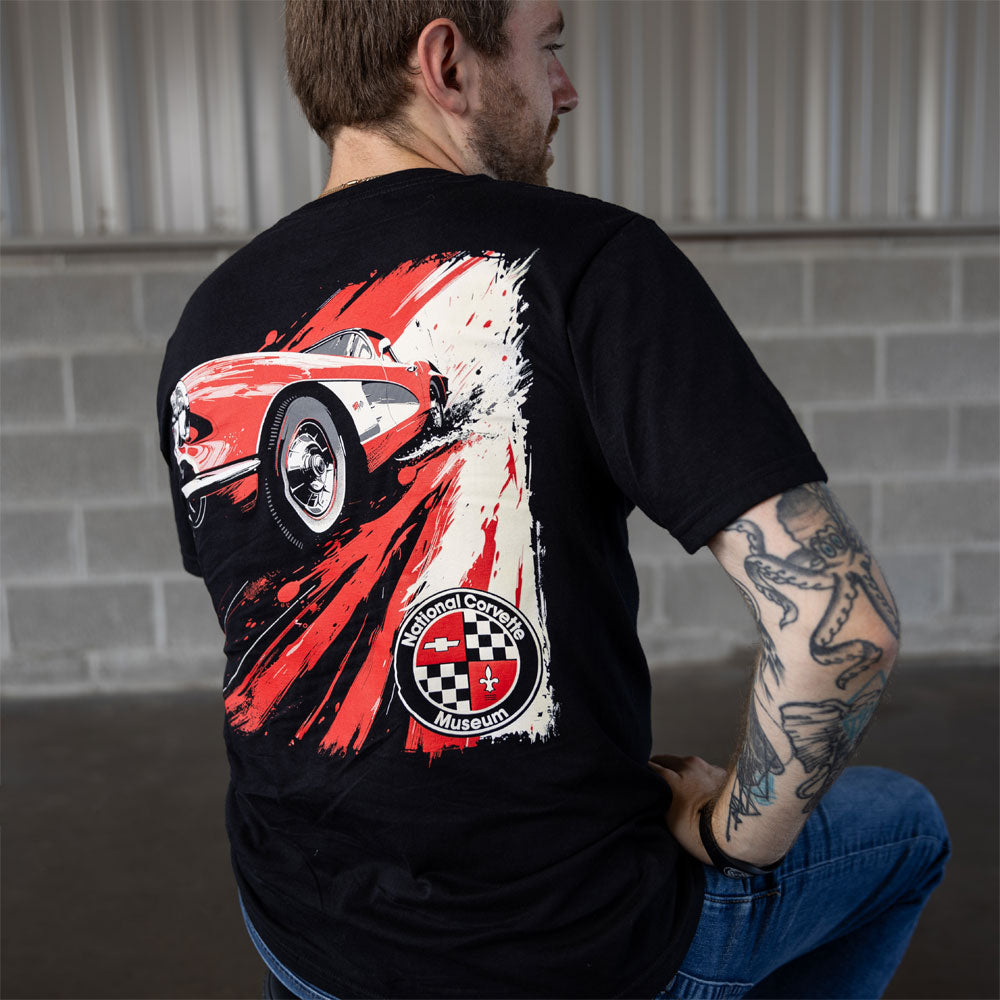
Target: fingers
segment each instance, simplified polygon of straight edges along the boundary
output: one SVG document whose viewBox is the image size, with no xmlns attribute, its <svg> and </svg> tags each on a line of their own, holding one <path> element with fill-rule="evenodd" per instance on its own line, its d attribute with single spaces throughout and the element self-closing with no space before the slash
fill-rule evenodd
<svg viewBox="0 0 1000 1000">
<path fill-rule="evenodd" d="M 685 758 L 680 757 L 668 754 L 663 754 L 654 756 L 650 758 L 650 762 L 674 771 L 679 771 L 683 769 Z"/>
<path fill-rule="evenodd" d="M 662 778 L 669 783 L 673 779 L 679 778 L 679 773 L 675 770 L 659 764 L 651 760 L 647 765 Z"/>
<path fill-rule="evenodd" d="M 667 754 L 662 754 L 650 757 L 650 762 L 679 773 L 690 770 L 708 769 L 713 770 L 725 770 L 695 755 L 690 755 L 683 757 Z"/>
</svg>

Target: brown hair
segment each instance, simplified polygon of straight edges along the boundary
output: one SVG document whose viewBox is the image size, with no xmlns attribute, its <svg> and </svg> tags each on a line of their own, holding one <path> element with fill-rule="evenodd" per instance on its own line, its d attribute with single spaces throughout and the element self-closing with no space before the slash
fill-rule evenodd
<svg viewBox="0 0 1000 1000">
<path fill-rule="evenodd" d="M 396 139 L 405 136 L 404 107 L 415 91 L 409 76 L 408 60 L 423 28 L 436 18 L 450 18 L 474 50 L 489 60 L 499 60 L 507 54 L 510 45 L 504 26 L 514 0 L 285 0 L 285 54 L 288 79 L 311 127 L 330 148 L 342 126 L 369 127 Z"/>
</svg>

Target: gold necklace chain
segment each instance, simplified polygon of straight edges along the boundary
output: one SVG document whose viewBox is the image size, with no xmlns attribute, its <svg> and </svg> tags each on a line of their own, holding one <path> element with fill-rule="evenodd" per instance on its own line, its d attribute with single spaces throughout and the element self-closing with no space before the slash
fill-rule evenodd
<svg viewBox="0 0 1000 1000">
<path fill-rule="evenodd" d="M 383 175 L 379 174 L 366 177 L 354 179 L 348 181 L 324 193 L 327 194 L 331 194 L 345 189 L 349 187 L 375 179 Z"/>
</svg>

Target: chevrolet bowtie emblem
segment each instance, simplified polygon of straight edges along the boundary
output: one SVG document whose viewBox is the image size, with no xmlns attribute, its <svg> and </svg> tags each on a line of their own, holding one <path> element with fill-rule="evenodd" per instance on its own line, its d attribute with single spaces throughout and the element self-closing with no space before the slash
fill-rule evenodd
<svg viewBox="0 0 1000 1000">
<path fill-rule="evenodd" d="M 423 648 L 433 650 L 440 653 L 446 651 L 451 647 L 460 645 L 458 640 L 449 640 L 444 637 L 438 637 L 433 640 L 424 644 Z"/>
</svg>

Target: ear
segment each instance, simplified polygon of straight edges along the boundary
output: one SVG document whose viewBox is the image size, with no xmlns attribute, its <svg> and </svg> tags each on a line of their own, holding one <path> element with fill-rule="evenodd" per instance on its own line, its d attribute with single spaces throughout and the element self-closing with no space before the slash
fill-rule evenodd
<svg viewBox="0 0 1000 1000">
<path fill-rule="evenodd" d="M 431 100 L 443 110 L 460 115 L 469 110 L 471 96 L 470 88 L 478 68 L 476 54 L 451 19 L 441 18 L 428 23 L 421 32 L 416 45 L 416 57 L 419 73 L 423 80 L 426 91 Z"/>
</svg>

